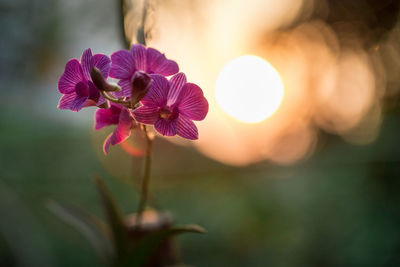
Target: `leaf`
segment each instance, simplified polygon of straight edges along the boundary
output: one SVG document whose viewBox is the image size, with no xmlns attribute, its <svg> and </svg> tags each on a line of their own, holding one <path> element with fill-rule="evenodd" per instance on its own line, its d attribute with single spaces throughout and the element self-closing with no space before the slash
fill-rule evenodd
<svg viewBox="0 0 400 267">
<path fill-rule="evenodd" d="M 111 228 L 112 233 L 114 240 L 114 244 L 117 252 L 118 258 L 123 257 L 127 251 L 129 239 L 128 230 L 125 226 L 123 222 L 123 218 L 120 211 L 113 198 L 111 193 L 102 180 L 99 176 L 95 176 L 94 181 L 103 204 L 108 221 Z"/>
<path fill-rule="evenodd" d="M 125 262 L 126 266 L 142 266 L 154 252 L 158 247 L 162 241 L 168 238 L 184 233 L 206 233 L 206 230 L 200 226 L 196 225 L 187 225 L 183 226 L 177 226 L 173 227 L 150 234 L 144 238 L 133 248 L 132 252 L 126 260 Z"/>
<path fill-rule="evenodd" d="M 107 228 L 98 218 L 82 209 L 70 204 L 57 202 L 53 200 L 51 200 L 46 203 L 47 208 L 54 214 L 66 223 L 72 226 L 88 239 L 88 240 L 102 259 L 109 263 L 114 256 L 114 253 L 111 242 L 107 236 Z"/>
</svg>

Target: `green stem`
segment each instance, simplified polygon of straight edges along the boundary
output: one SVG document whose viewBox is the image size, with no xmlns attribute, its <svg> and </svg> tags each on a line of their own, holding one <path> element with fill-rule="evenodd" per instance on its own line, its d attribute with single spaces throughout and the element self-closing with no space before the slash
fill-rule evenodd
<svg viewBox="0 0 400 267">
<path fill-rule="evenodd" d="M 131 108 L 131 102 L 127 101 L 126 101 L 112 97 L 105 92 L 100 90 L 100 92 L 103 96 L 105 98 L 112 102 L 121 104 L 126 107 Z"/>
<path fill-rule="evenodd" d="M 146 139 L 146 148 L 144 176 L 143 176 L 141 192 L 141 196 L 137 212 L 137 226 L 140 227 L 143 212 L 145 209 L 148 201 L 149 195 L 150 172 L 151 171 L 152 151 L 152 138 L 149 134 L 146 125 L 143 125 L 143 127 Z"/>
</svg>

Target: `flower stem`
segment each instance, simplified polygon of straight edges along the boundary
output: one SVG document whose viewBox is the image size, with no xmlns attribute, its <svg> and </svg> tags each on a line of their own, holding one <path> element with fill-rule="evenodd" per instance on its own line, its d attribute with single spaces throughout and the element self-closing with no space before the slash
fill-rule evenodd
<svg viewBox="0 0 400 267">
<path fill-rule="evenodd" d="M 147 204 L 149 195 L 150 172 L 151 171 L 152 151 L 152 146 L 153 138 L 150 136 L 148 131 L 146 125 L 143 125 L 143 129 L 145 134 L 146 140 L 146 150 L 145 163 L 144 176 L 143 176 L 141 192 L 140 200 L 137 212 L 137 226 L 140 227 L 143 212 Z"/>
<path fill-rule="evenodd" d="M 112 97 L 105 92 L 100 90 L 100 92 L 103 96 L 105 98 L 110 101 L 112 101 L 112 102 L 121 104 L 126 107 L 129 108 L 131 108 L 131 103 L 130 101 L 126 101 Z"/>
</svg>

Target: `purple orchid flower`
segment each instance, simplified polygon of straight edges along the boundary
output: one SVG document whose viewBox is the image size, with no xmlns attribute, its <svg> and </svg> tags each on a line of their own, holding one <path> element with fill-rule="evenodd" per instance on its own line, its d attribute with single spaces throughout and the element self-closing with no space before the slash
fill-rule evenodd
<svg viewBox="0 0 400 267">
<path fill-rule="evenodd" d="M 155 130 L 165 136 L 171 136 L 178 135 L 184 138 L 192 140 L 198 139 L 198 130 L 192 120 L 199 121 L 204 119 L 208 112 L 208 103 L 202 92 L 201 88 L 194 84 L 186 82 L 186 76 L 182 73 L 178 73 L 172 77 L 169 81 L 162 75 L 154 74 L 150 75 L 153 81 L 152 85 L 145 97 L 141 100 L 142 106 L 133 111 L 133 115 L 138 122 L 146 124 L 154 124 Z"/>
<path fill-rule="evenodd" d="M 111 102 L 110 107 L 106 109 L 97 109 L 95 116 L 95 130 L 99 130 L 107 126 L 112 125 L 118 125 L 115 129 L 105 140 L 103 147 L 103 151 L 106 155 L 108 154 L 109 146 L 118 144 L 126 140 L 130 135 L 131 131 L 136 125 L 132 118 L 129 110 L 122 106 L 118 104 Z"/>
<path fill-rule="evenodd" d="M 157 50 L 152 48 L 147 48 L 139 43 L 131 46 L 130 50 L 121 50 L 114 52 L 111 56 L 112 62 L 110 72 L 110 77 L 120 79 L 118 85 L 123 89 L 119 92 L 112 93 L 117 97 L 129 97 L 131 96 L 133 80 L 137 75 L 133 75 L 138 72 L 143 72 L 149 74 L 158 74 L 166 76 L 172 75 L 178 72 L 179 68 L 176 62 L 168 59 L 161 53 Z"/>
<path fill-rule="evenodd" d="M 64 72 L 58 81 L 58 91 L 63 94 L 60 100 L 58 106 L 59 109 L 69 109 L 73 111 L 78 111 L 87 106 L 100 106 L 106 102 L 104 98 L 100 93 L 98 89 L 92 80 L 90 74 L 93 67 L 98 68 L 105 79 L 108 77 L 111 61 L 105 54 L 97 54 L 93 55 L 90 48 L 83 52 L 80 63 L 77 59 L 72 59 L 67 62 Z"/>
</svg>

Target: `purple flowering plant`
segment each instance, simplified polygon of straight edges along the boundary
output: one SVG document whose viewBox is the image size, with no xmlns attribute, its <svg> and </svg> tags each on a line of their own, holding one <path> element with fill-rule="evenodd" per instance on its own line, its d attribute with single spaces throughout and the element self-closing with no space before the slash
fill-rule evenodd
<svg viewBox="0 0 400 267">
<path fill-rule="evenodd" d="M 58 80 L 58 89 L 61 95 L 58 105 L 59 109 L 77 112 L 86 107 L 96 107 L 94 129 L 100 130 L 108 126 L 115 125 L 114 131 L 108 135 L 103 144 L 104 154 L 108 154 L 110 146 L 120 144 L 129 138 L 132 130 L 142 131 L 146 139 L 145 164 L 137 213 L 127 216 L 123 215 L 109 190 L 99 177 L 94 179 L 105 210 L 108 223 L 104 224 L 87 212 L 66 204 L 53 201 L 49 204 L 49 208 L 62 219 L 77 227 L 91 242 L 101 257 L 109 264 L 120 266 L 160 266 L 178 264 L 180 260 L 171 236 L 186 232 L 204 233 L 204 229 L 196 225 L 174 226 L 169 214 L 148 209 L 149 187 L 152 153 L 152 143 L 155 135 L 151 133 L 149 127 L 153 126 L 156 133 L 168 137 L 177 135 L 188 140 L 195 140 L 199 138 L 198 130 L 194 122 L 204 120 L 208 112 L 208 103 L 200 87 L 187 81 L 185 74 L 179 71 L 178 64 L 154 48 L 145 46 L 144 19 L 138 33 L 138 40 L 142 40 L 141 44 L 133 44 L 130 48 L 116 51 L 109 56 L 102 54 L 93 54 L 90 48 L 85 50 L 79 60 L 74 58 L 67 62 L 63 73 Z M 118 80 L 116 85 L 108 81 L 108 77 Z"/>
<path fill-rule="evenodd" d="M 114 132 L 107 137 L 104 143 L 103 150 L 106 155 L 110 145 L 118 144 L 126 140 L 130 135 L 130 129 L 144 125 L 153 125 L 156 131 L 163 136 L 171 136 L 178 135 L 184 138 L 192 140 L 198 139 L 198 130 L 193 120 L 198 121 L 203 120 L 208 112 L 208 103 L 200 87 L 192 83 L 188 83 L 184 73 L 178 73 L 179 68 L 176 62 L 168 59 L 154 48 L 147 48 L 139 43 L 131 46 L 130 50 L 120 50 L 111 54 L 111 60 L 105 55 L 96 53 L 93 57 L 90 49 L 85 50 L 79 63 L 78 59 L 72 59 L 67 62 L 65 69 L 58 82 L 58 89 L 62 96 L 58 105 L 58 109 L 68 109 L 74 111 L 78 111 L 85 107 L 92 106 L 98 106 L 95 117 L 95 131 L 110 125 L 117 125 Z M 114 78 L 119 79 L 118 86 L 110 84 L 106 80 L 108 76 Z M 173 75 L 168 81 L 167 76 Z"/>
<path fill-rule="evenodd" d="M 76 59 L 72 59 L 67 62 L 64 73 L 63 73 L 58 82 L 58 89 L 62 96 L 57 107 L 60 109 L 69 109 L 73 111 L 78 111 L 87 106 L 100 106 L 105 104 L 106 100 L 100 93 L 99 89 L 94 82 L 90 74 L 92 69 L 95 68 L 101 73 L 102 77 L 107 78 L 109 74 L 111 61 L 105 54 L 96 54 L 93 56 L 90 48 L 83 52 L 80 62 Z"/>
</svg>

